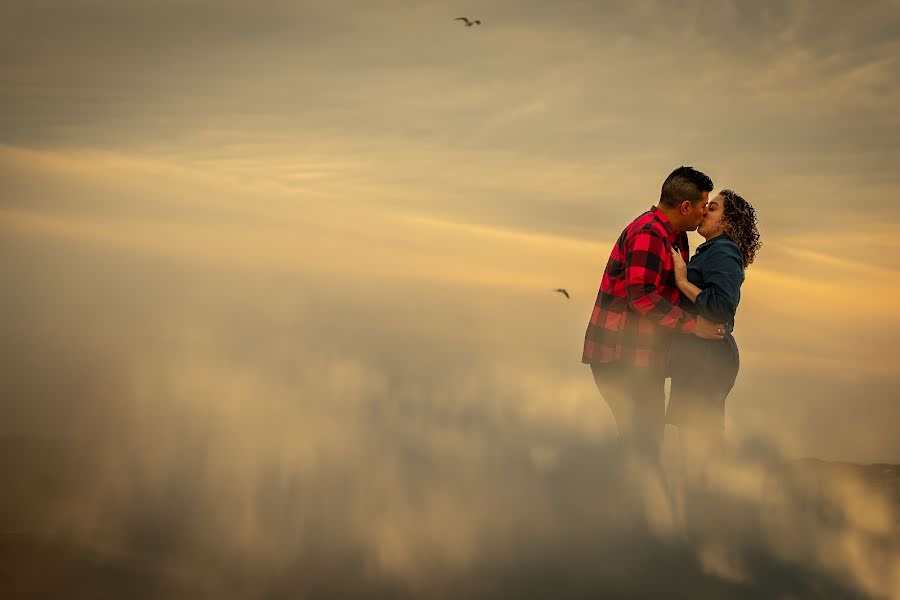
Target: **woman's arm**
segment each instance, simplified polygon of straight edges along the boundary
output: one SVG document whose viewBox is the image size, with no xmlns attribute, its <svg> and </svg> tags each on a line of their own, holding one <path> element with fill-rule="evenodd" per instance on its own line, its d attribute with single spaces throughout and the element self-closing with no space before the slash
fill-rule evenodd
<svg viewBox="0 0 900 600">
<path fill-rule="evenodd" d="M 734 318 L 740 299 L 740 289 L 744 279 L 743 260 L 738 248 L 734 243 L 724 241 L 709 249 L 709 255 L 703 264 L 702 270 L 705 287 L 701 293 L 696 297 L 695 304 L 699 313 L 707 318 L 717 318 L 727 322 Z"/>
<path fill-rule="evenodd" d="M 677 286 L 684 296 L 688 298 L 694 304 L 698 296 L 702 291 L 701 289 L 688 281 L 687 276 L 687 266 L 679 252 L 673 248 L 672 252 L 674 264 L 674 273 Z"/>
<path fill-rule="evenodd" d="M 703 290 L 687 281 L 687 268 L 680 256 L 674 257 L 674 269 L 677 287 L 695 304 L 700 315 L 717 322 L 727 322 L 734 318 L 740 298 L 740 288 L 744 278 L 743 269 L 743 261 L 739 250 L 732 242 L 722 242 L 709 249 L 703 265 L 703 279 L 706 286 Z"/>
</svg>

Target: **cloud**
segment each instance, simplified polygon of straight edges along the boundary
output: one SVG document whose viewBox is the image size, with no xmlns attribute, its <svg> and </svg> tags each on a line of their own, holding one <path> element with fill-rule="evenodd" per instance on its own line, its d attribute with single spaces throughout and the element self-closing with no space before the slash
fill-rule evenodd
<svg viewBox="0 0 900 600">
<path fill-rule="evenodd" d="M 622 526 L 609 416 L 588 382 L 560 381 L 558 373 L 491 364 L 435 362 L 445 368 L 418 372 L 417 378 L 401 378 L 383 351 L 359 343 L 349 349 L 319 337 L 317 329 L 333 329 L 308 305 L 259 306 L 256 317 L 197 299 L 208 310 L 174 338 L 144 344 L 126 382 L 90 418 L 94 426 L 67 437 L 66 451 L 87 468 L 75 484 L 62 488 L 56 504 L 31 509 L 46 551 L 57 552 L 60 539 L 69 539 L 70 553 L 88 559 L 101 553 L 113 573 L 141 563 L 140 573 L 126 580 L 202 595 L 228 595 L 228 573 L 238 574 L 250 589 L 272 593 L 279 584 L 295 591 L 317 586 L 399 585 L 418 594 L 439 595 L 456 586 L 517 590 L 532 572 L 560 578 L 558 592 L 567 597 L 586 585 L 636 592 L 633 576 L 651 563 L 664 570 L 680 568 L 683 589 L 704 590 L 729 582 L 722 597 L 814 587 L 878 596 L 893 593 L 898 556 L 892 528 L 895 510 L 876 478 L 864 479 L 849 466 L 837 476 L 778 458 L 774 466 L 738 449 L 713 477 L 717 509 L 707 514 L 715 533 L 688 544 L 678 538 L 648 539 Z M 115 581 L 98 575 L 94 585 L 116 587 Z M 38 454 L 19 454 L 44 471 Z M 100 420 L 115 426 L 98 430 Z"/>
<path fill-rule="evenodd" d="M 639 577 L 647 594 L 696 589 L 695 597 L 895 595 L 898 547 L 888 528 L 896 510 L 877 480 L 798 467 L 781 473 L 773 507 L 760 489 L 773 467 L 803 456 L 864 462 L 897 462 L 897 372 L 890 357 L 897 339 L 896 144 L 896 3 L 872 2 L 864 12 L 837 2 L 711 3 L 494 2 L 453 8 L 484 19 L 483 28 L 462 28 L 438 3 L 264 3 L 91 3 L 12 3 L 0 46 L 0 229 L 2 296 L 3 457 L 11 492 L 0 504 L 0 534 L 23 530 L 50 554 L 14 545 L 15 573 L 39 573 L 48 555 L 69 549 L 60 577 L 112 586 L 103 569 L 189 595 L 225 596 L 238 587 L 251 595 L 426 596 L 633 594 Z M 736 327 L 743 367 L 726 409 L 728 437 L 739 450 L 713 490 L 725 500 L 721 536 L 695 546 L 673 537 L 660 504 L 654 512 L 665 539 L 640 537 L 614 517 L 618 490 L 611 416 L 579 359 L 582 337 L 609 249 L 625 224 L 656 201 L 661 180 L 677 164 L 693 164 L 748 198 L 759 211 L 764 246 L 745 283 Z M 640 578 L 650 563 L 661 577 Z"/>
</svg>

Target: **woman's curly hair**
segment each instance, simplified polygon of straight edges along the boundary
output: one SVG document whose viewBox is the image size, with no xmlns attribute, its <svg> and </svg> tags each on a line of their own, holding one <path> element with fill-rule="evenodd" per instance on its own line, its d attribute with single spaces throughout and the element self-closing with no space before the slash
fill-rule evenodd
<svg viewBox="0 0 900 600">
<path fill-rule="evenodd" d="M 744 263 L 744 268 L 748 267 L 754 260 L 761 245 L 756 211 L 749 202 L 732 190 L 725 189 L 720 192 L 724 199 L 724 215 L 726 232 L 737 244 L 741 252 Z"/>
</svg>

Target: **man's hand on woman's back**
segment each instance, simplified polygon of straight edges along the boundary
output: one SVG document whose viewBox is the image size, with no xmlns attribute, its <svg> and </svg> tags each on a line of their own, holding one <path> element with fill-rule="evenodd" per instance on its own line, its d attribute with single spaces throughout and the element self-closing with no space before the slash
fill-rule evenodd
<svg viewBox="0 0 900 600">
<path fill-rule="evenodd" d="M 696 336 L 703 339 L 714 340 L 719 340 L 724 338 L 724 325 L 711 322 L 700 315 L 697 315 L 697 323 L 692 333 Z"/>
</svg>

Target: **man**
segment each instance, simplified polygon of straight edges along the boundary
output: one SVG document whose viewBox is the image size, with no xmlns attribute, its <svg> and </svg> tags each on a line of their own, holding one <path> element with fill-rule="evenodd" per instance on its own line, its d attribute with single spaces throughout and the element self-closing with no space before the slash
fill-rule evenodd
<svg viewBox="0 0 900 600">
<path fill-rule="evenodd" d="M 672 335 L 693 335 L 706 339 L 722 339 L 724 326 L 712 323 L 701 316 L 693 317 L 678 307 L 680 294 L 675 282 L 671 252 L 673 246 L 687 262 L 689 257 L 686 231 L 694 231 L 703 219 L 713 183 L 708 176 L 690 167 L 679 167 L 668 176 L 662 186 L 659 203 L 637 218 L 625 228 L 611 251 L 585 337 L 582 362 L 591 365 L 596 385 L 610 407 L 617 425 L 621 445 L 627 454 L 651 464 L 658 463 L 665 422 L 665 400 L 664 383 L 668 368 L 668 353 Z"/>
</svg>

